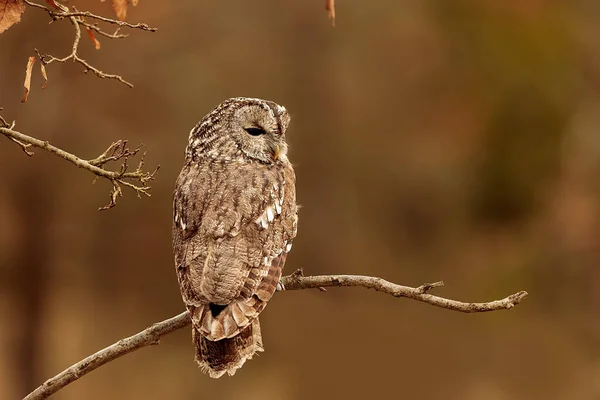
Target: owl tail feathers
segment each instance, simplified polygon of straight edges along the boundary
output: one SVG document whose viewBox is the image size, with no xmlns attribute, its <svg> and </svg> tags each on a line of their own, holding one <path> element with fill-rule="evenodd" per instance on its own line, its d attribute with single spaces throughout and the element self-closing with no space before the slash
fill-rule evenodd
<svg viewBox="0 0 600 400">
<path fill-rule="evenodd" d="M 252 358 L 256 352 L 264 351 L 262 341 L 259 321 L 256 317 L 248 326 L 239 332 L 236 336 L 215 341 L 209 340 L 205 337 L 194 327 L 192 333 L 196 353 L 195 359 L 203 373 L 207 373 L 212 378 L 218 378 L 222 376 L 226 373 L 231 376 L 248 360 Z"/>
</svg>

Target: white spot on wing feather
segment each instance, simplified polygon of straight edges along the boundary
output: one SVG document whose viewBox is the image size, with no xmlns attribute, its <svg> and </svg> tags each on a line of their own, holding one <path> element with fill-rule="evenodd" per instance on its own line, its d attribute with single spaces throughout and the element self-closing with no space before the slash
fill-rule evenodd
<svg viewBox="0 0 600 400">
<path fill-rule="evenodd" d="M 269 272 L 269 268 L 264 268 L 260 271 L 259 275 L 262 279 L 263 278 L 267 276 Z M 264 257 L 265 262 L 265 266 L 270 266 L 271 264 L 271 259 Z"/>
<path fill-rule="evenodd" d="M 266 229 L 270 223 L 274 221 L 276 215 L 280 215 L 282 211 L 283 199 L 284 192 L 283 187 L 284 182 L 282 182 L 282 186 L 280 188 L 277 183 L 272 183 L 273 190 L 270 194 L 270 196 L 273 201 L 272 205 L 267 207 L 264 211 L 255 221 L 257 225 L 264 229 Z M 276 195 L 279 190 L 281 197 Z"/>
</svg>

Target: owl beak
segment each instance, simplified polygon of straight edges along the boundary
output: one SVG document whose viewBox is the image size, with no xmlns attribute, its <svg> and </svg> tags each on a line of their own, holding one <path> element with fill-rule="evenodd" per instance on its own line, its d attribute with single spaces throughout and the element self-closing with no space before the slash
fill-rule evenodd
<svg viewBox="0 0 600 400">
<path fill-rule="evenodd" d="M 273 155 L 274 161 L 277 161 L 279 159 L 280 155 L 280 150 L 281 152 L 280 146 L 276 144 L 275 147 L 274 153 Z"/>
</svg>

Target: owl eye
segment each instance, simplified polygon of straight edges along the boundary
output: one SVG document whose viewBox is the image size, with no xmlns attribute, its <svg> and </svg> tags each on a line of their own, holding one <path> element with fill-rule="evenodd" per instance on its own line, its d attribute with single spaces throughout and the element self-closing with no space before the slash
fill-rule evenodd
<svg viewBox="0 0 600 400">
<path fill-rule="evenodd" d="M 245 129 L 250 135 L 255 136 L 259 136 L 263 134 L 266 134 L 266 132 L 264 129 L 255 127 L 251 127 L 249 128 L 245 128 Z"/>
</svg>

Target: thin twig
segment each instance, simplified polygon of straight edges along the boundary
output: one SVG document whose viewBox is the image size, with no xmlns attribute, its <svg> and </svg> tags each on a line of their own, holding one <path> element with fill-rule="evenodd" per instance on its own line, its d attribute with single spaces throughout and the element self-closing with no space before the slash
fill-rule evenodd
<svg viewBox="0 0 600 400">
<path fill-rule="evenodd" d="M 84 24 L 82 22 L 74 17 L 68 17 L 75 29 L 75 36 L 72 48 L 72 52 L 67 56 L 62 58 L 58 58 L 48 54 L 40 55 L 36 48 L 35 49 L 41 62 L 45 65 L 49 65 L 53 62 L 65 62 L 71 60 L 81 65 L 85 68 L 84 70 L 85 74 L 89 71 L 93 72 L 96 76 L 106 79 L 113 79 L 122 83 L 131 88 L 133 88 L 134 85 L 124 79 L 119 75 L 105 73 L 92 65 L 84 59 L 79 56 L 77 52 L 81 36 L 81 31 L 80 24 Z"/>
<path fill-rule="evenodd" d="M 90 71 L 100 78 L 116 80 L 130 87 L 134 86 L 119 75 L 106 73 L 92 65 L 84 59 L 80 57 L 78 53 L 81 36 L 81 26 L 108 38 L 115 39 L 124 38 L 129 35 L 119 33 L 119 28 L 124 27 L 153 32 L 157 31 L 157 28 L 150 27 L 143 23 L 133 24 L 97 15 L 86 11 L 82 12 L 75 9 L 71 11 L 65 6 L 56 2 L 58 9 L 35 3 L 29 0 L 23 0 L 26 4 L 32 7 L 41 9 L 47 12 L 51 18 L 51 22 L 65 19 L 69 19 L 75 30 L 75 34 L 71 54 L 61 58 L 46 54 L 43 55 L 36 49 L 37 56 L 44 66 L 48 65 L 54 62 L 58 62 L 62 63 L 70 60 L 83 66 L 85 74 Z M 114 33 L 109 33 L 103 30 L 95 24 L 91 24 L 85 21 L 85 18 L 95 19 L 110 24 L 119 26 Z"/>
<path fill-rule="evenodd" d="M 127 148 L 127 141 L 118 141 L 112 144 L 103 154 L 96 158 L 91 160 L 84 160 L 74 155 L 52 145 L 47 141 L 43 141 L 14 130 L 14 123 L 9 125 L 5 120 L 0 117 L 0 133 L 4 135 L 21 146 L 28 156 L 34 155 L 26 149 L 32 146 L 45 150 L 66 160 L 76 165 L 77 167 L 85 169 L 100 177 L 110 180 L 113 185 L 113 190 L 111 191 L 109 204 L 99 209 L 101 210 L 112 208 L 116 203 L 116 199 L 122 195 L 120 184 L 121 185 L 127 186 L 136 192 L 140 198 L 141 195 L 152 196 L 148 191 L 152 188 L 146 184 L 153 180 L 160 166 L 159 166 L 152 172 L 145 172 L 143 169 L 143 156 L 135 171 L 128 171 L 128 158 L 137 154 L 140 149 L 138 148 L 132 151 Z M 118 171 L 113 171 L 102 168 L 106 163 L 112 161 L 123 161 Z M 135 184 L 130 181 L 140 183 Z"/>
<path fill-rule="evenodd" d="M 524 291 L 519 292 L 500 300 L 482 303 L 466 303 L 427 294 L 427 291 L 443 285 L 443 282 L 422 285 L 416 288 L 399 285 L 377 277 L 350 275 L 337 275 L 303 276 L 301 269 L 281 279 L 282 283 L 286 290 L 295 290 L 341 286 L 352 287 L 362 287 L 376 290 L 397 297 L 404 297 L 424 302 L 431 305 L 451 310 L 469 313 L 511 309 L 522 301 L 528 294 Z M 130 337 L 120 340 L 116 343 L 80 361 L 48 380 L 23 399 L 34 400 L 44 399 L 53 394 L 84 375 L 105 364 L 138 349 L 146 346 L 159 344 L 160 337 L 189 325 L 191 320 L 189 315 L 186 311 L 176 316 L 161 322 L 156 323 L 144 330 Z"/>
<path fill-rule="evenodd" d="M 58 20 L 71 17 L 85 17 L 102 21 L 111 24 L 117 25 L 121 27 L 127 27 L 133 29 L 138 29 L 153 32 L 159 30 L 155 27 L 151 27 L 144 23 L 140 23 L 134 24 L 97 15 L 87 11 L 83 12 L 78 11 L 70 12 L 68 10 L 63 4 L 62 6 L 64 11 L 57 11 L 40 4 L 35 3 L 29 0 L 24 0 L 25 3 L 30 6 L 41 9 L 47 12 L 53 20 Z"/>
<path fill-rule="evenodd" d="M 119 26 L 114 33 L 109 33 L 104 31 L 99 27 L 95 24 L 92 24 L 85 22 L 80 23 L 87 28 L 88 28 L 105 37 L 107 37 L 113 39 L 125 38 L 129 36 L 128 34 L 119 34 L 120 28 Z"/>
</svg>

